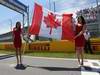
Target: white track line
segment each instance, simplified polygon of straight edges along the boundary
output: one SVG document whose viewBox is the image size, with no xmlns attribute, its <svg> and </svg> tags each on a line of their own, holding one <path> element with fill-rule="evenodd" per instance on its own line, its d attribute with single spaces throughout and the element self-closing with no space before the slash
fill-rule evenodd
<svg viewBox="0 0 100 75">
<path fill-rule="evenodd" d="M 24 56 L 22 57 L 34 58 L 41 59 L 45 59 L 58 60 L 77 60 L 77 58 L 59 58 L 47 57 L 41 57 L 29 56 Z M 93 59 L 84 59 L 85 61 L 89 61 L 87 60 L 92 61 L 99 61 L 97 59 L 91 60 Z"/>
<path fill-rule="evenodd" d="M 84 62 L 84 65 L 88 67 L 91 67 L 92 70 L 90 71 L 85 70 L 84 66 L 83 68 L 81 68 L 81 75 L 100 75 L 100 73 L 97 72 L 99 71 L 100 68 L 100 63 L 99 60 L 87 60 L 87 62 Z M 97 63 L 99 66 L 95 66 L 93 65 L 93 62 Z M 95 68 L 94 70 L 93 68 Z M 96 70 L 97 69 L 97 70 Z"/>
</svg>

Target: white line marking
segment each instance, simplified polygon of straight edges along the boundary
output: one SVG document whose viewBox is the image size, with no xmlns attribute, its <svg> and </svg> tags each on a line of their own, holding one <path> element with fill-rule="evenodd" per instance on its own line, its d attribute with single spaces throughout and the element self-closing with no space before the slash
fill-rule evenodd
<svg viewBox="0 0 100 75">
<path fill-rule="evenodd" d="M 99 75 L 99 73 L 95 72 L 81 72 L 81 75 Z"/>
<path fill-rule="evenodd" d="M 93 63 L 93 62 L 99 64 L 100 65 L 99 60 L 87 60 L 87 62 L 84 62 L 84 65 L 91 68 L 91 70 L 89 71 L 84 69 L 86 68 L 82 67 L 81 70 L 81 75 L 99 75 L 99 72 L 98 72 L 100 68 L 100 66 L 94 66 Z"/>
<path fill-rule="evenodd" d="M 34 58 L 41 59 L 45 59 L 58 60 L 77 60 L 77 58 L 58 58 L 46 57 L 41 57 L 29 56 L 24 56 L 22 57 Z M 85 61 L 89 61 L 87 60 L 92 61 L 98 61 L 100 60 L 94 59 L 95 60 L 89 59 L 84 59 Z"/>
<path fill-rule="evenodd" d="M 57 58 L 45 57 L 39 57 L 27 56 L 23 56 L 28 58 L 32 58 L 35 59 L 33 58 L 40 59 L 45 59 L 58 60 L 76 60 L 78 59 L 66 58 Z"/>
</svg>

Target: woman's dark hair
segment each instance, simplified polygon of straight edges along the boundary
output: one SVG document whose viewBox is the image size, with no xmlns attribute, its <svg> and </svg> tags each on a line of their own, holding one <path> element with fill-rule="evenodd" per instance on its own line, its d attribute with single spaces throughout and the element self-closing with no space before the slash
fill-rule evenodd
<svg viewBox="0 0 100 75">
<path fill-rule="evenodd" d="M 78 22 L 81 18 L 81 22 L 83 25 L 87 23 L 86 22 L 83 16 L 79 16 L 78 18 Z"/>
<path fill-rule="evenodd" d="M 16 29 L 19 24 L 21 29 L 21 24 L 18 20 L 18 22 L 16 22 Z"/>
</svg>

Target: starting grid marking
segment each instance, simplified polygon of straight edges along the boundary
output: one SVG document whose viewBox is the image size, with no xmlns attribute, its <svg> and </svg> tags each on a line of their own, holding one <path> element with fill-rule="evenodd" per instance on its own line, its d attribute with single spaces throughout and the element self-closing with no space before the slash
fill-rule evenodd
<svg viewBox="0 0 100 75">
<path fill-rule="evenodd" d="M 84 67 L 81 67 L 81 75 L 100 75 L 100 60 L 88 60 L 84 62 Z"/>
</svg>

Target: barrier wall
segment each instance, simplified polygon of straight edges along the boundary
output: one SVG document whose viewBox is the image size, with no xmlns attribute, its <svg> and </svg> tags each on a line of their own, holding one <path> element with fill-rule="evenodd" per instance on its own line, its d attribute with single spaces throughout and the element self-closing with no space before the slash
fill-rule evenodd
<svg viewBox="0 0 100 75">
<path fill-rule="evenodd" d="M 73 52 L 75 48 L 74 46 L 75 46 L 73 42 L 67 41 L 50 41 L 52 42 L 48 41 L 43 41 L 45 42 L 35 42 L 29 45 L 29 49 L 35 51 L 55 51 L 62 52 L 60 51 L 65 52 Z"/>
<path fill-rule="evenodd" d="M 25 43 L 23 43 L 22 48 L 22 50 L 26 52 L 27 51 L 48 51 L 55 52 L 53 51 L 60 52 L 74 52 L 75 50 L 75 44 L 74 43 L 70 41 L 65 40 L 63 41 L 37 41 L 29 44 Z M 91 45 L 93 49 L 94 52 L 100 52 L 100 38 L 92 38 L 91 41 Z M 10 42 L 6 43 L 8 42 L 4 43 L 0 43 L 0 49 L 8 50 L 12 50 L 16 48 L 13 47 L 13 43 Z"/>
<path fill-rule="evenodd" d="M 34 42 L 30 44 L 23 43 L 22 48 L 24 51 L 50 51 L 55 52 L 53 51 L 62 52 L 73 52 L 75 48 L 73 47 L 75 46 L 73 42 L 67 41 L 41 41 L 43 42 L 38 41 L 36 42 Z M 0 43 L 0 49 L 5 49 L 6 50 L 11 49 L 11 50 L 15 49 L 13 45 L 13 43 Z"/>
<path fill-rule="evenodd" d="M 51 51 L 57 51 L 70 52 L 74 52 L 75 50 L 75 44 L 73 42 L 67 41 L 53 41 L 51 44 L 51 45 L 50 49 L 51 47 Z"/>
<path fill-rule="evenodd" d="M 12 42 L 7 42 L 5 43 L 0 43 L 0 50 L 6 50 L 4 51 L 9 50 L 11 50 L 9 51 L 15 50 L 15 49 Z M 28 46 L 30 45 L 23 43 L 22 46 L 22 50 L 29 51 L 28 48 L 29 50 Z"/>
<path fill-rule="evenodd" d="M 3 49 L 5 49 L 5 48 L 4 44 L 0 43 L 0 47 L 1 51 Z"/>
<path fill-rule="evenodd" d="M 92 38 L 90 39 L 92 48 L 94 52 L 100 52 L 100 38 Z"/>
</svg>

